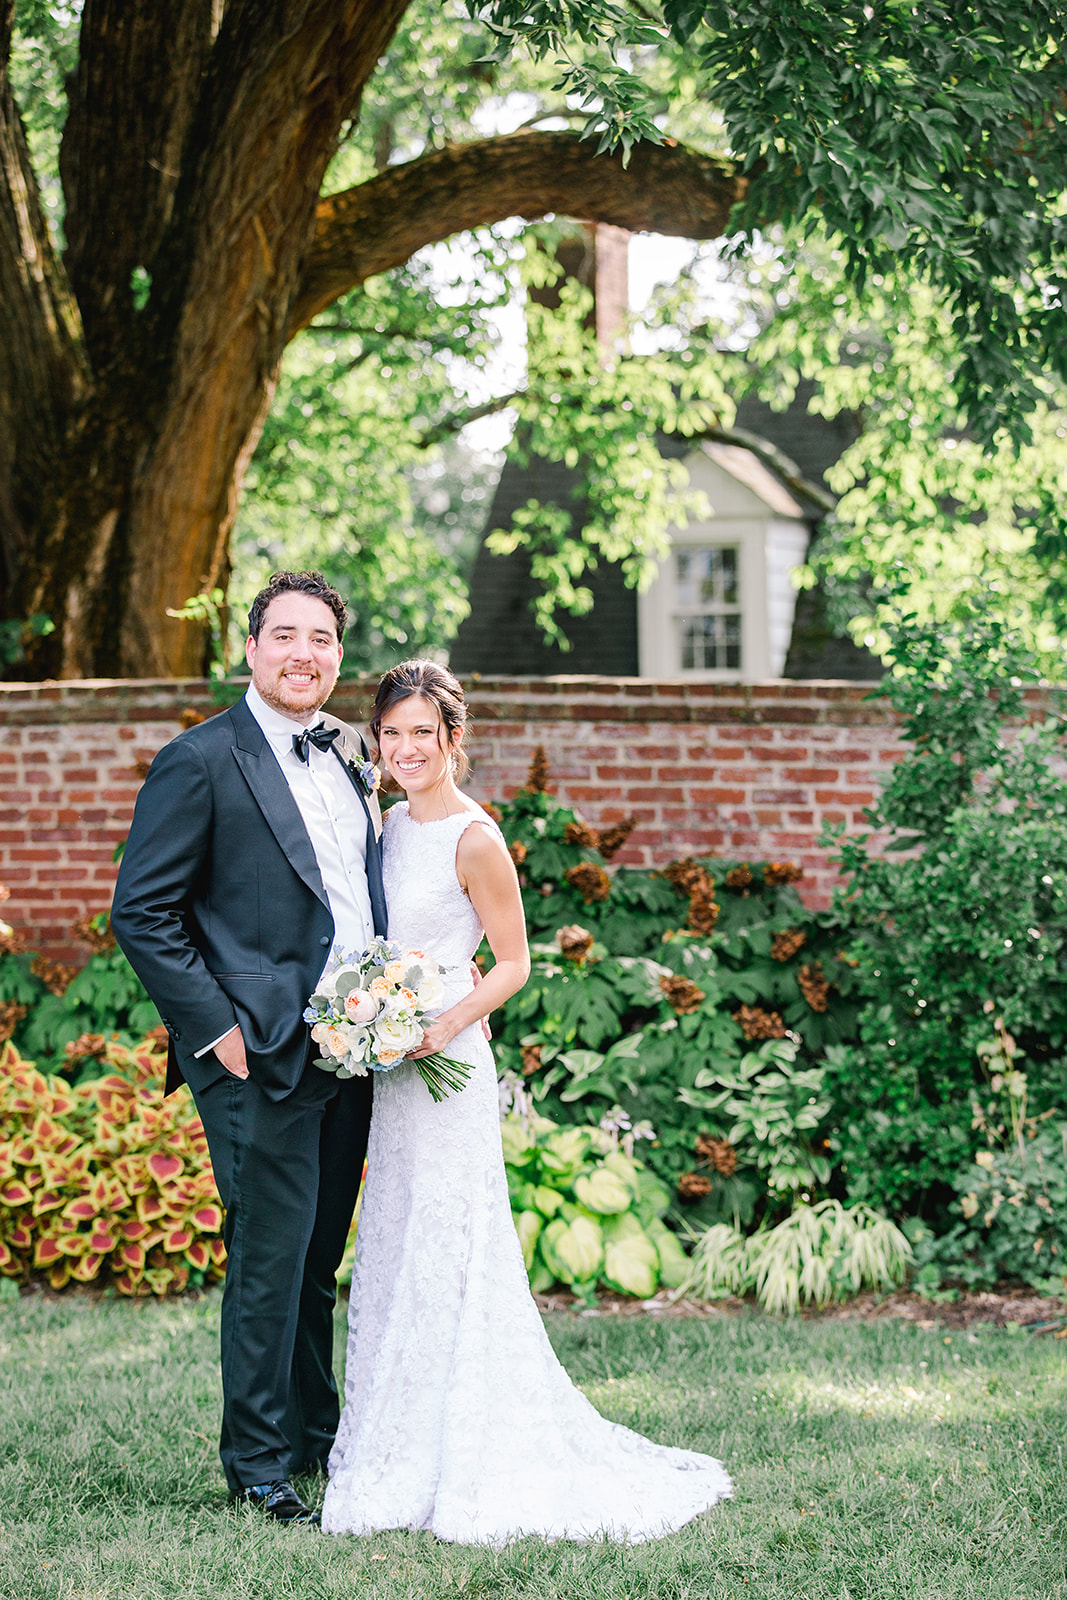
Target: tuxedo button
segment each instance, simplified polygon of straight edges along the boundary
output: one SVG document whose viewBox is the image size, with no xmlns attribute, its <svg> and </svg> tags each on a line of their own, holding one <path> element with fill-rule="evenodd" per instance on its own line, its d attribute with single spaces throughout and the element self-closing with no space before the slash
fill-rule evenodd
<svg viewBox="0 0 1067 1600">
<path fill-rule="evenodd" d="M 322 936 L 319 941 L 321 946 L 327 946 L 330 944 L 330 940 L 328 936 Z"/>
</svg>

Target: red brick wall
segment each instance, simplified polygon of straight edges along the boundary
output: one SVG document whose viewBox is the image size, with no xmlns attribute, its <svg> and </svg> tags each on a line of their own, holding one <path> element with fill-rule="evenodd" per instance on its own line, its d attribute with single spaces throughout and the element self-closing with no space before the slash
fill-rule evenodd
<svg viewBox="0 0 1067 1600">
<path fill-rule="evenodd" d="M 551 765 L 554 791 L 596 825 L 636 815 L 640 823 L 616 861 L 649 866 L 686 854 L 798 860 L 806 867 L 802 891 L 810 904 L 826 905 L 834 875 L 816 841 L 824 821 L 859 822 L 880 774 L 900 750 L 892 718 L 882 703 L 865 700 L 869 684 L 777 682 L 752 685 L 689 684 L 622 679 L 562 678 L 469 680 L 467 686 L 473 728 L 470 791 L 481 800 L 507 797 L 522 785 L 534 746 L 543 744 Z M 106 908 L 115 872 L 111 854 L 126 832 L 145 764 L 179 729 L 183 710 L 212 711 L 210 688 L 201 682 L 148 680 L 0 686 L 0 880 L 12 893 L 1 914 L 27 934 L 33 946 L 61 959 L 83 960 L 88 951 L 71 937 L 70 925 L 77 917 Z M 360 724 L 368 714 L 371 684 L 345 685 L 333 698 L 330 710 Z"/>
</svg>

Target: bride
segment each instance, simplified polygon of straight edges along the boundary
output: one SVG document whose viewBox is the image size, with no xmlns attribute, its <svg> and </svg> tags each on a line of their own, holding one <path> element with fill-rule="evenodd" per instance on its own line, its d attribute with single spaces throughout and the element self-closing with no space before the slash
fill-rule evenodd
<svg viewBox="0 0 1067 1600">
<path fill-rule="evenodd" d="M 331 1459 L 321 1525 L 329 1532 L 362 1534 L 392 1528 L 427 1529 L 443 1540 L 497 1545 L 513 1537 L 647 1539 L 669 1533 L 731 1492 L 723 1465 L 699 1453 L 659 1446 L 603 1418 L 572 1384 L 554 1355 L 531 1296 L 510 1209 L 500 1141 L 496 1073 L 481 1021 L 527 981 L 529 963 L 519 886 L 500 829 L 456 784 L 466 765 L 462 747 L 466 709 L 457 679 L 433 662 L 411 661 L 394 668 L 381 680 L 371 724 L 385 766 L 408 795 L 386 814 L 383 849 L 390 938 L 433 955 L 445 971 L 445 1006 L 412 1057 L 439 1051 L 473 1065 L 466 1088 L 435 1105 L 416 1068 L 405 1064 L 376 1077 L 368 1162 L 351 1293 L 344 1409 Z M 497 964 L 475 988 L 469 962 L 485 930 Z"/>
</svg>

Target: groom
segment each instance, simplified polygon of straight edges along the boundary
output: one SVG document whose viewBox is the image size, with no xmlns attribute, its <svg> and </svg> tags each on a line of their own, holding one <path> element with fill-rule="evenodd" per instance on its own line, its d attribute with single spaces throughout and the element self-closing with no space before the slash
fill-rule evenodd
<svg viewBox="0 0 1067 1600">
<path fill-rule="evenodd" d="M 288 1481 L 293 1474 L 325 1467 L 340 1411 L 331 1365 L 335 1273 L 343 1253 L 362 1172 L 371 1107 L 370 1077 L 341 1081 L 314 1066 L 303 1011 L 335 946 L 361 951 L 387 925 L 379 850 L 381 820 L 365 746 L 353 728 L 318 713 L 337 681 L 347 611 L 341 598 L 318 573 L 276 573 L 251 606 L 247 650 L 252 685 L 237 705 L 178 736 L 156 756 L 139 797 L 115 892 L 111 923 L 121 946 L 156 1004 L 170 1035 L 166 1093 L 187 1081 L 206 1131 L 217 1186 L 226 1210 L 227 1267 L 221 1326 L 223 1409 L 220 1453 L 231 1493 L 281 1522 L 317 1520 Z"/>
</svg>

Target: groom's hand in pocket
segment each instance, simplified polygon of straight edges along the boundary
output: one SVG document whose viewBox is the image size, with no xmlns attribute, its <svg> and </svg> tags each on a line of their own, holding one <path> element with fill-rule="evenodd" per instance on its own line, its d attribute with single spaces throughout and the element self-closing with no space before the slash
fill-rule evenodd
<svg viewBox="0 0 1067 1600">
<path fill-rule="evenodd" d="M 248 1078 L 248 1070 L 243 1036 L 239 1026 L 236 1026 L 215 1045 L 214 1052 L 222 1064 L 230 1074 L 242 1080 Z"/>
</svg>

